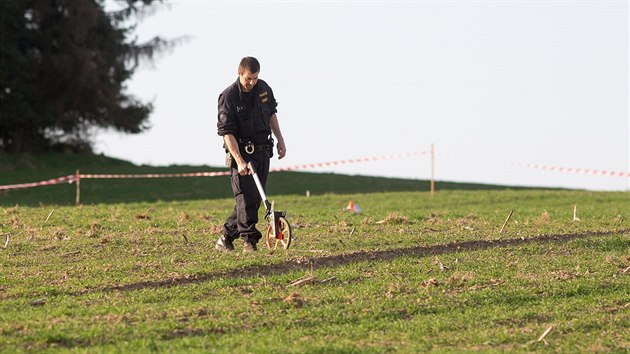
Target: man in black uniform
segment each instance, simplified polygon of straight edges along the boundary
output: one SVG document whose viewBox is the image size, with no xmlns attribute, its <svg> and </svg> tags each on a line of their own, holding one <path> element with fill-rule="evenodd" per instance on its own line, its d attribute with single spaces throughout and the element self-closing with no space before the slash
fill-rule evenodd
<svg viewBox="0 0 630 354">
<path fill-rule="evenodd" d="M 231 183 L 236 202 L 233 212 L 224 224 L 223 233 L 217 241 L 215 248 L 221 251 L 229 251 L 234 250 L 233 240 L 242 237 L 244 242 L 243 251 L 255 251 L 257 242 L 262 238 L 262 234 L 256 227 L 261 198 L 247 165 L 251 161 L 264 188 L 269 171 L 269 161 L 273 154 L 273 146 L 272 131 L 277 141 L 278 158 L 282 159 L 287 152 L 276 114 L 277 103 L 271 89 L 265 81 L 258 79 L 260 64 L 255 57 L 246 57 L 241 60 L 238 70 L 238 80 L 221 93 L 218 100 L 218 134 L 224 138 L 224 145 L 228 153 L 227 163 L 231 170 Z"/>
</svg>

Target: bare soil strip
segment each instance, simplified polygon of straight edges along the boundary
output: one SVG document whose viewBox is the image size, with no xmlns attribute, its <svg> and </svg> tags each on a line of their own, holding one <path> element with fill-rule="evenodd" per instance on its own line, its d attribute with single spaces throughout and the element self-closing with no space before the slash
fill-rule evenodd
<svg viewBox="0 0 630 354">
<path fill-rule="evenodd" d="M 434 245 L 384 250 L 360 251 L 332 256 L 314 257 L 306 260 L 302 258 L 298 261 L 288 261 L 280 266 L 276 264 L 268 265 L 259 265 L 241 268 L 228 271 L 204 273 L 182 277 L 162 280 L 139 282 L 92 289 L 87 289 L 77 292 L 69 293 L 69 295 L 81 295 L 86 293 L 104 291 L 128 291 L 178 286 L 203 282 L 211 280 L 233 277 L 246 277 L 274 275 L 292 271 L 301 270 L 307 271 L 312 269 L 341 266 L 353 263 L 367 261 L 378 261 L 391 260 L 403 256 L 423 257 L 437 255 L 502 247 L 512 247 L 525 244 L 538 243 L 561 243 L 591 237 L 601 237 L 616 234 L 630 234 L 630 229 L 621 229 L 617 230 L 587 231 L 577 233 L 544 235 L 540 236 L 506 239 L 500 239 L 465 241 Z"/>
</svg>

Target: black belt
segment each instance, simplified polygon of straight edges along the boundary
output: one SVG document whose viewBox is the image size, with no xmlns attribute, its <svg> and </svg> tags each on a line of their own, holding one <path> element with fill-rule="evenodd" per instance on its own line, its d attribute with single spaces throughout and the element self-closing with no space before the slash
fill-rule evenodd
<svg viewBox="0 0 630 354">
<path fill-rule="evenodd" d="M 257 144 L 250 142 L 246 142 L 248 143 L 242 143 L 238 145 L 246 152 L 246 153 L 251 155 L 252 154 L 257 150 L 264 151 L 269 147 L 269 144 Z"/>
</svg>

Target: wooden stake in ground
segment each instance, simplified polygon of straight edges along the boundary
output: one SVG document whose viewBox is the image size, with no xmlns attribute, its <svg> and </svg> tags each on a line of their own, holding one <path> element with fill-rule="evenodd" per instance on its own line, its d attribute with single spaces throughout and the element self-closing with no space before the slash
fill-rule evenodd
<svg viewBox="0 0 630 354">
<path fill-rule="evenodd" d="M 76 170 L 75 178 L 76 188 L 76 192 L 75 205 L 80 205 L 80 175 L 79 170 Z"/>
<path fill-rule="evenodd" d="M 573 221 L 575 222 L 579 222 L 580 220 L 577 216 L 577 205 L 574 205 L 573 216 Z"/>
<path fill-rule="evenodd" d="M 430 151 L 431 159 L 431 173 L 430 192 L 431 196 L 433 196 L 435 192 L 435 152 L 434 145 L 432 142 L 431 147 L 431 153 Z"/>
<path fill-rule="evenodd" d="M 511 217 L 513 213 L 513 210 L 511 210 L 505 221 L 502 226 L 499 233 L 501 234 L 506 226 Z"/>
<path fill-rule="evenodd" d="M 286 287 L 297 286 L 295 287 L 303 285 L 307 283 L 315 282 L 317 278 L 317 277 L 313 275 L 310 275 L 295 281 L 288 285 Z"/>
<path fill-rule="evenodd" d="M 543 340 L 546 345 L 547 343 L 545 339 L 545 338 L 553 328 L 553 324 L 552 326 L 548 327 L 542 334 L 538 339 L 537 341 L 539 342 Z"/>
<path fill-rule="evenodd" d="M 334 280 L 337 278 L 334 276 L 332 276 L 328 278 L 320 281 L 320 283 L 323 283 L 321 284 L 326 283 Z"/>
<path fill-rule="evenodd" d="M 52 209 L 50 213 L 48 215 L 44 222 L 45 223 L 49 220 L 53 213 L 54 213 L 55 209 Z"/>
</svg>

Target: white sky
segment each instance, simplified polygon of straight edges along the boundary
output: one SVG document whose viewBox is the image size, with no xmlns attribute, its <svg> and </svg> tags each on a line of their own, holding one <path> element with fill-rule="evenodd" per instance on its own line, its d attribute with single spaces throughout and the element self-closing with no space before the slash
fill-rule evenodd
<svg viewBox="0 0 630 354">
<path fill-rule="evenodd" d="M 579 188 L 598 190 L 630 190 L 630 178 L 544 171 L 514 165 L 531 164 L 630 172 L 630 128 L 628 110 L 628 13 L 628 1 L 235 1 L 170 0 L 170 6 L 143 20 L 136 31 L 141 41 L 157 35 L 172 38 L 187 34 L 194 38 L 158 60 L 154 69 L 139 69 L 127 86 L 129 93 L 154 103 L 155 109 L 150 121 L 152 127 L 148 132 L 137 136 L 106 132 L 97 136 L 97 151 L 140 164 L 162 165 L 179 164 L 223 166 L 224 156 L 221 139 L 216 133 L 217 97 L 222 90 L 236 80 L 238 63 L 243 56 L 256 56 L 261 63 L 260 77 L 270 84 L 279 103 L 278 114 L 288 150 L 286 159 L 272 161 L 273 168 L 307 163 L 425 151 L 436 144 L 436 180 L 532 186 Z M 361 163 L 311 171 L 426 179 L 430 178 L 430 161 L 427 156 L 396 160 Z"/>
</svg>

